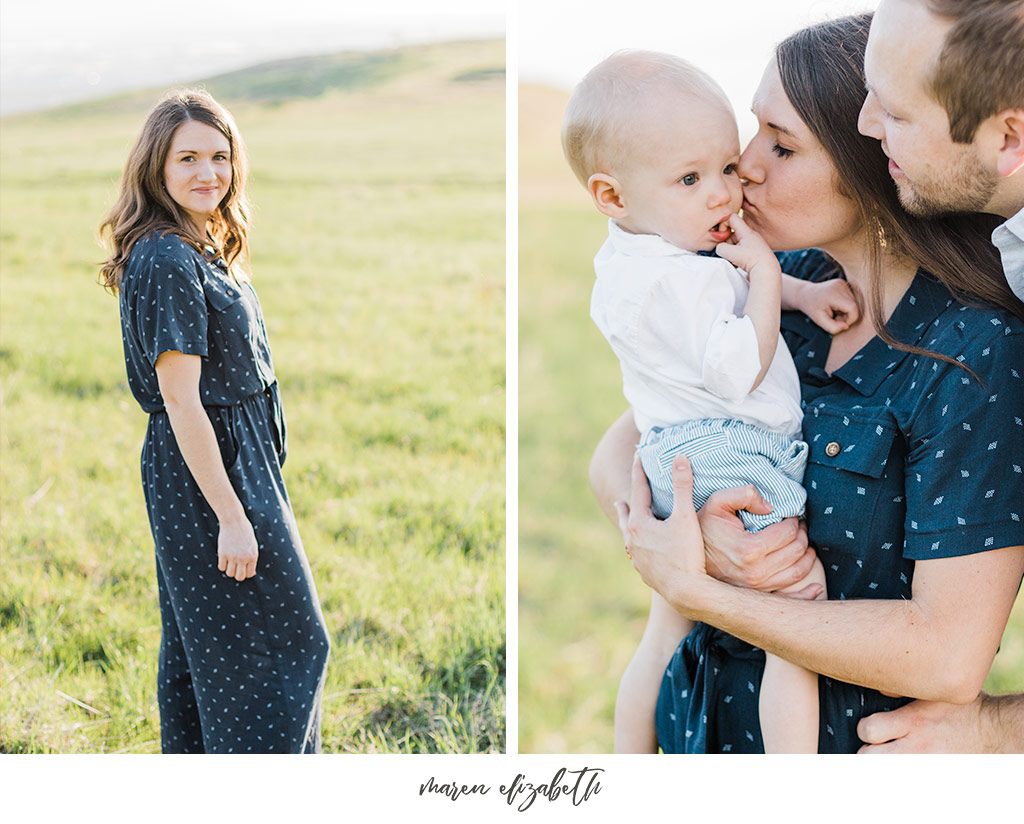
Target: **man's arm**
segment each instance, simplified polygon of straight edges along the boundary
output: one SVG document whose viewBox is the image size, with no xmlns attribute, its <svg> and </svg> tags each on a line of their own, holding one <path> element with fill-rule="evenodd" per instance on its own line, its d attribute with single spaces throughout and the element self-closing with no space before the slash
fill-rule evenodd
<svg viewBox="0 0 1024 824">
<path fill-rule="evenodd" d="M 629 500 L 631 479 L 630 472 L 640 435 L 635 425 L 632 407 L 628 409 L 613 423 L 602 437 L 591 459 L 589 467 L 589 479 L 592 490 L 602 510 L 613 525 L 618 525 L 616 502 Z"/>
<path fill-rule="evenodd" d="M 917 700 L 894 711 L 876 713 L 861 719 L 857 728 L 858 736 L 867 744 L 858 751 L 863 754 L 960 753 L 1024 753 L 1024 694 L 994 696 L 982 693 L 971 704 L 961 705 Z"/>
<path fill-rule="evenodd" d="M 702 539 L 692 528 L 691 476 L 687 461 L 677 459 L 674 469 L 675 507 L 671 518 L 660 522 L 650 514 L 650 490 L 637 461 L 634 465 L 631 503 L 626 540 L 640 576 L 681 614 L 696 621 L 700 620 L 813 672 L 894 694 L 954 703 L 969 703 L 978 695 L 995 654 L 1024 570 L 1024 546 L 999 549 L 966 556 L 917 562 L 910 600 L 869 600 L 805 601 L 786 598 L 720 583 L 706 573 Z"/>
</svg>

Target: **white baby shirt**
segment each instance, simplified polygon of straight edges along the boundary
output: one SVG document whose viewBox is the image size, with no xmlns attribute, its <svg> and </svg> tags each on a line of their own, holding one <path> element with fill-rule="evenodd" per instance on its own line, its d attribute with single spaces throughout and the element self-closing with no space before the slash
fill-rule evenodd
<svg viewBox="0 0 1024 824">
<path fill-rule="evenodd" d="M 596 278 L 591 301 L 591 317 L 617 354 L 622 370 L 624 395 L 633 408 L 637 428 L 643 433 L 653 426 L 665 427 L 691 420 L 714 418 L 734 419 L 798 438 L 801 429 L 800 386 L 795 366 L 781 335 L 770 369 L 756 390 L 749 392 L 761 368 L 754 324 L 742 314 L 750 285 L 742 272 L 723 259 L 698 255 L 678 248 L 657 235 L 631 234 L 609 219 L 609 236 L 594 259 Z"/>
</svg>

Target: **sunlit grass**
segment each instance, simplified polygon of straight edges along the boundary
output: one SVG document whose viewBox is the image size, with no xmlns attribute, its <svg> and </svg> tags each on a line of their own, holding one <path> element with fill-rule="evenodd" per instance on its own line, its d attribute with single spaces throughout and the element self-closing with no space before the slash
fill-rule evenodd
<svg viewBox="0 0 1024 824">
<path fill-rule="evenodd" d="M 263 305 L 288 419 L 290 454 L 283 470 L 333 642 L 322 726 L 325 752 L 493 752 L 505 749 L 504 470 L 504 88 L 502 80 L 455 81 L 464 72 L 504 65 L 503 42 L 424 47 L 410 52 L 410 70 L 369 87 L 266 105 L 225 98 L 249 146 L 256 213 L 251 237 L 254 281 Z M 152 548 L 137 466 L 146 420 L 126 387 L 116 301 L 96 285 L 96 228 L 113 199 L 122 163 L 157 93 L 3 120 L 0 261 L 3 281 L 0 293 L 3 487 L 0 617 L 0 752 L 155 752 L 160 750 L 155 681 L 160 629 Z"/>
</svg>

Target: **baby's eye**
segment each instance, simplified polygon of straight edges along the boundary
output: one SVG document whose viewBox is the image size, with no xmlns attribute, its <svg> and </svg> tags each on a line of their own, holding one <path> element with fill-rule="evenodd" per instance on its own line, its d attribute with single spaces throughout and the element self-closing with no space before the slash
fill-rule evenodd
<svg viewBox="0 0 1024 824">
<path fill-rule="evenodd" d="M 731 175 L 735 173 L 737 164 L 731 163 L 726 166 L 722 172 L 726 175 Z"/>
<path fill-rule="evenodd" d="M 786 158 L 794 154 L 793 150 L 787 149 L 776 143 L 772 149 L 780 158 Z"/>
<path fill-rule="evenodd" d="M 695 173 L 690 173 L 683 176 L 680 180 L 681 183 L 686 186 L 691 186 L 695 184 L 698 179 L 698 175 Z"/>
</svg>

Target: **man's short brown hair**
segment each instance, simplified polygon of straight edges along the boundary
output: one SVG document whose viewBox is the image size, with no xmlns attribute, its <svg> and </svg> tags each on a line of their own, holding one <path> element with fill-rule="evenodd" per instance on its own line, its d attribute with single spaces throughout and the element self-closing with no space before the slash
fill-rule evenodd
<svg viewBox="0 0 1024 824">
<path fill-rule="evenodd" d="M 959 143 L 970 143 L 982 121 L 1000 111 L 1024 108 L 1024 0 L 923 0 L 933 14 L 953 21 L 932 71 L 931 92 L 948 113 L 951 139 Z"/>
</svg>

